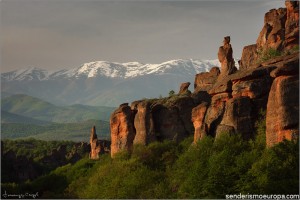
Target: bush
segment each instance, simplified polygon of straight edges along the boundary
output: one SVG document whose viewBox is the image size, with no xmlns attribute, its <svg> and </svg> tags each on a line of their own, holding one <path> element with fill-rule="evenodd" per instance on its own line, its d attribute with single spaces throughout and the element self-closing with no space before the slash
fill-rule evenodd
<svg viewBox="0 0 300 200">
<path fill-rule="evenodd" d="M 258 51 L 259 62 L 264 62 L 276 57 L 279 56 L 283 55 L 283 52 L 277 50 L 273 48 L 267 48 L 269 49 L 262 50 L 262 49 Z"/>
<path fill-rule="evenodd" d="M 256 125 L 260 128 L 256 137 L 249 141 L 243 140 L 241 134 L 222 134 L 217 139 L 207 136 L 195 144 L 191 145 L 194 138 L 190 137 L 178 144 L 171 141 L 155 142 L 146 146 L 134 145 L 131 155 L 125 151 L 120 153 L 112 160 L 109 155 L 103 155 L 96 161 L 83 159 L 74 164 L 69 164 L 58 168 L 47 175 L 22 185 L 6 184 L 2 188 L 12 191 L 38 191 L 45 198 L 115 198 L 199 198 L 225 198 L 225 194 L 249 194 L 299 194 L 299 141 L 285 141 L 270 148 L 265 148 L 265 140 L 262 133 L 264 122 L 262 121 Z"/>
</svg>

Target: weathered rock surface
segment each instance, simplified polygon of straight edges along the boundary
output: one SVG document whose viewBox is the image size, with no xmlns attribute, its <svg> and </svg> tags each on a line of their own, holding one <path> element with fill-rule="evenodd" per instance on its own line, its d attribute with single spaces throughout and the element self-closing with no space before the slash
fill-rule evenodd
<svg viewBox="0 0 300 200">
<path fill-rule="evenodd" d="M 299 47 L 299 1 L 285 1 L 286 8 L 273 9 L 266 13 L 264 19 L 264 25 L 257 39 L 256 44 L 251 45 L 244 47 L 241 59 L 239 63 L 240 65 L 240 70 L 243 70 L 247 68 L 256 68 L 260 66 L 258 63 L 260 63 L 260 57 L 266 52 L 271 49 L 282 52 L 294 52 L 293 48 Z"/>
<path fill-rule="evenodd" d="M 252 113 L 251 107 L 252 109 L 251 101 L 249 97 L 238 97 L 236 98 L 232 98 L 226 102 L 224 114 L 221 122 L 216 131 L 216 136 L 220 135 L 223 132 L 231 132 L 240 133 L 245 138 L 251 138 L 253 135 L 254 130 L 253 129 L 253 125 L 251 113 Z M 233 127 L 229 130 L 228 127 Z M 226 129 L 223 128 L 226 127 Z"/>
<path fill-rule="evenodd" d="M 116 153 L 122 150 L 130 151 L 133 144 L 139 144 L 146 145 L 153 141 L 172 140 L 177 142 L 194 133 L 194 127 L 191 118 L 192 109 L 196 106 L 195 99 L 186 95 L 176 95 L 167 98 L 150 100 L 142 100 L 133 102 L 130 108 L 127 104 L 123 105 L 114 112 L 111 117 L 111 139 L 112 143 L 111 148 L 111 153 L 112 157 Z"/>
<path fill-rule="evenodd" d="M 208 92 L 211 97 L 211 101 L 206 111 L 202 124 L 195 123 L 195 142 L 200 139 L 206 134 L 214 137 L 218 137 L 222 133 L 226 132 L 231 134 L 236 133 L 241 133 L 245 139 L 253 137 L 255 120 L 258 117 L 260 110 L 266 110 L 268 101 L 270 101 L 270 94 L 271 86 L 275 88 L 272 84 L 274 79 L 278 76 L 293 76 L 298 75 L 299 69 L 299 56 L 297 52 L 291 55 L 277 57 L 261 64 L 259 68 L 251 68 L 237 71 L 233 74 L 226 76 L 222 80 L 218 80 Z M 203 118 L 202 114 L 196 112 L 196 107 L 192 119 Z M 296 99 L 298 102 L 298 94 L 296 90 L 294 97 L 287 97 Z M 293 110 L 292 112 L 298 113 L 298 110 Z M 294 87 L 288 86 L 292 89 Z M 293 106 L 298 108 L 297 105 Z M 277 102 L 279 100 L 273 100 Z M 293 134 L 298 135 L 293 132 Z"/>
<path fill-rule="evenodd" d="M 273 9 L 266 13 L 264 19 L 264 24 L 263 28 L 260 33 L 256 43 L 257 44 L 257 48 L 262 50 L 263 51 L 270 48 L 278 50 L 282 50 L 283 48 L 283 44 L 285 36 L 285 31 L 286 13 L 286 9 L 284 8 L 281 8 L 277 9 Z"/>
<path fill-rule="evenodd" d="M 207 91 L 211 89 L 215 83 L 220 73 L 220 69 L 218 67 L 214 67 L 208 72 L 204 72 L 200 73 L 195 76 L 194 87 L 195 92 L 203 91 Z"/>
<path fill-rule="evenodd" d="M 126 150 L 131 151 L 135 135 L 135 131 L 133 121 L 134 117 L 133 113 L 131 109 L 126 102 L 125 104 L 121 104 L 119 108 L 113 112 L 110 119 L 111 137 L 111 156 L 114 157 L 114 155 L 122 150 Z"/>
<path fill-rule="evenodd" d="M 150 107 L 150 103 L 146 101 L 140 101 L 136 106 L 136 112 L 137 112 L 134 118 L 134 125 L 136 132 L 133 143 L 135 144 L 139 144 L 146 145 L 156 140 L 154 125 L 153 119 Z M 132 107 L 134 107 L 133 104 Z"/>
<path fill-rule="evenodd" d="M 219 47 L 218 56 L 218 58 L 221 64 L 221 72 L 219 77 L 218 77 L 219 79 L 225 76 L 232 74 L 237 70 L 235 66 L 235 62 L 233 58 L 233 51 L 230 42 L 230 36 L 225 36 L 223 42 L 223 46 Z"/>
<path fill-rule="evenodd" d="M 287 50 L 289 50 L 295 47 L 295 46 L 299 46 L 299 1 L 286 1 L 285 3 L 287 11 L 287 19 L 285 23 L 285 35 L 284 48 Z"/>
<path fill-rule="evenodd" d="M 110 141 L 104 140 L 98 140 L 96 132 L 96 128 L 95 126 L 91 129 L 90 142 L 90 153 L 89 155 L 90 159 L 98 159 L 100 155 L 100 154 L 109 153 L 110 151 Z"/>
<path fill-rule="evenodd" d="M 288 63 L 283 64 L 272 72 L 271 76 L 275 78 L 270 91 L 267 105 L 266 122 L 266 136 L 267 146 L 271 146 L 284 140 L 285 139 L 291 140 L 299 137 L 299 56 L 298 60 L 290 59 Z"/>
<path fill-rule="evenodd" d="M 90 142 L 91 150 L 90 155 L 90 159 L 98 159 L 99 157 L 100 151 L 101 149 L 99 144 L 98 143 L 98 139 L 96 134 L 96 130 L 95 126 L 91 129 Z"/>
<path fill-rule="evenodd" d="M 177 94 L 184 94 L 189 91 L 188 90 L 188 89 L 190 85 L 190 82 L 184 82 L 186 83 L 182 83 L 180 87 L 179 93 Z"/>
<path fill-rule="evenodd" d="M 207 128 L 204 122 L 205 117 L 208 106 L 208 103 L 204 102 L 197 106 L 198 107 L 193 108 L 192 113 L 192 121 L 195 129 L 194 136 L 194 141 L 197 141 L 201 139 L 207 135 Z"/>
<path fill-rule="evenodd" d="M 250 45 L 246 46 L 243 48 L 241 60 L 239 62 L 239 70 L 243 70 L 248 68 L 255 64 L 256 64 L 258 58 L 257 45 L 255 44 Z"/>
</svg>

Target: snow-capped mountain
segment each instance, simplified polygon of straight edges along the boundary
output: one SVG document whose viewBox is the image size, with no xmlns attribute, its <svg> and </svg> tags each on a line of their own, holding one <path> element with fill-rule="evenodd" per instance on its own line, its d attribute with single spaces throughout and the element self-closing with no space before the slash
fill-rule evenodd
<svg viewBox="0 0 300 200">
<path fill-rule="evenodd" d="M 145 64 L 137 62 L 120 63 L 103 61 L 98 61 L 86 63 L 79 67 L 72 69 L 68 69 L 51 72 L 41 69 L 33 68 L 18 70 L 1 74 L 1 92 L 2 96 L 6 96 L 10 94 L 24 94 L 39 98 L 58 105 L 84 104 L 88 105 L 109 106 L 118 106 L 119 104 L 145 98 L 156 98 L 160 96 L 168 96 L 170 90 L 178 91 L 181 82 L 194 82 L 194 78 L 197 73 L 209 71 L 214 66 L 220 66 L 219 60 L 205 60 L 179 59 L 165 62 L 158 64 Z M 193 92 L 193 87 L 189 89 Z"/>
<path fill-rule="evenodd" d="M 81 66 L 77 68 L 66 70 L 61 70 L 53 72 L 49 72 L 45 70 L 36 68 L 21 69 L 6 73 L 1 74 L 1 79 L 5 81 L 25 81 L 38 80 L 42 81 L 47 80 L 54 80 L 68 78 L 93 78 L 97 77 L 120 78 L 126 79 L 129 78 L 133 78 L 139 76 L 154 74 L 160 75 L 165 74 L 179 74 L 194 75 L 198 73 L 203 72 L 209 71 L 211 67 L 216 66 L 220 66 L 219 60 L 203 60 L 181 59 L 164 62 L 159 64 L 144 64 L 137 62 L 120 63 L 103 61 L 98 61 L 86 63 Z"/>
</svg>

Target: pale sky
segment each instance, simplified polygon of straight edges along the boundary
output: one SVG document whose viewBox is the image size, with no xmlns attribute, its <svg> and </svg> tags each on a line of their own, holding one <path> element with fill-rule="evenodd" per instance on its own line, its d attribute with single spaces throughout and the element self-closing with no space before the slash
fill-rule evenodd
<svg viewBox="0 0 300 200">
<path fill-rule="evenodd" d="M 36 67 L 51 70 L 79 67 L 82 63 L 100 60 L 116 62 L 123 62 L 136 61 L 144 63 L 159 63 L 169 60 L 182 58 L 203 59 L 216 59 L 219 46 L 222 45 L 223 36 L 231 35 L 231 42 L 235 58 L 240 58 L 243 46 L 254 44 L 263 25 L 264 14 L 272 8 L 284 7 L 284 1 L 265 0 L 255 1 L 182 1 L 120 0 L 116 1 L 92 0 L 0 0 L 1 55 L 0 59 L 1 73 L 21 68 Z"/>
</svg>

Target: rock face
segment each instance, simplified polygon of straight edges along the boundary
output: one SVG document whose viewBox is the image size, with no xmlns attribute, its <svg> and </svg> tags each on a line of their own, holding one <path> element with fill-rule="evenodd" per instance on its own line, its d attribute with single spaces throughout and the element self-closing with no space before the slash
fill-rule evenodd
<svg viewBox="0 0 300 200">
<path fill-rule="evenodd" d="M 217 81 L 208 92 L 211 97 L 211 102 L 208 104 L 201 104 L 194 108 L 192 114 L 192 120 L 195 128 L 194 137 L 194 143 L 201 139 L 206 135 L 217 137 L 226 132 L 232 134 L 237 133 L 241 133 L 246 140 L 254 136 L 254 126 L 255 122 L 258 117 L 260 110 L 267 110 L 267 144 L 270 146 L 283 140 L 283 138 L 292 139 L 298 137 L 298 119 L 299 81 L 298 75 L 299 69 L 299 57 L 298 52 L 290 55 L 277 57 L 264 63 L 258 68 L 251 68 L 240 70 Z"/>
<path fill-rule="evenodd" d="M 155 131 L 154 126 L 153 118 L 150 107 L 150 103 L 145 101 L 143 103 L 143 101 L 139 103 L 138 103 L 136 107 L 136 113 L 134 119 L 134 125 L 136 132 L 133 143 L 136 144 L 148 145 L 150 142 L 156 141 Z"/>
<path fill-rule="evenodd" d="M 195 92 L 203 91 L 207 91 L 210 90 L 215 83 L 220 73 L 220 69 L 218 67 L 214 67 L 208 72 L 204 72 L 200 73 L 195 76 L 194 87 Z"/>
<path fill-rule="evenodd" d="M 240 70 L 243 70 L 247 68 L 255 68 L 259 67 L 260 57 L 266 52 L 271 49 L 278 51 L 285 52 L 293 51 L 293 48 L 299 47 L 299 1 L 285 1 L 286 8 L 273 9 L 266 13 L 264 19 L 264 25 L 257 39 L 256 44 L 251 45 L 244 47 L 242 55 L 240 62 Z"/>
<path fill-rule="evenodd" d="M 243 49 L 241 60 L 239 62 L 239 69 L 242 70 L 246 69 L 252 65 L 257 61 L 258 57 L 257 46 L 256 44 L 252 44 L 252 45 L 245 46 Z"/>
<path fill-rule="evenodd" d="M 221 64 L 221 72 L 220 77 L 224 77 L 224 76 L 232 74 L 237 70 L 235 66 L 235 62 L 233 58 L 233 51 L 230 42 L 230 36 L 225 36 L 223 42 L 223 46 L 220 47 L 218 53 L 218 58 Z"/>
<path fill-rule="evenodd" d="M 225 132 L 234 133 L 242 133 L 243 138 L 251 138 L 253 135 L 254 130 L 253 129 L 253 125 L 251 113 L 251 107 L 252 109 L 251 101 L 249 97 L 235 97 L 237 98 L 232 98 L 230 99 L 226 102 L 224 114 L 221 122 L 218 126 L 216 132 L 216 137 Z"/>
<path fill-rule="evenodd" d="M 91 129 L 90 142 L 91 150 L 90 155 L 90 159 L 98 159 L 99 157 L 99 156 L 101 149 L 99 143 L 98 144 L 98 139 L 96 134 L 96 130 L 95 126 Z"/>
<path fill-rule="evenodd" d="M 205 117 L 208 106 L 208 103 L 204 102 L 197 106 L 198 107 L 193 108 L 192 113 L 192 121 L 195 129 L 194 136 L 194 140 L 195 142 L 201 139 L 207 135 L 207 128 L 204 122 Z"/>
<path fill-rule="evenodd" d="M 190 82 L 184 82 L 186 83 L 182 83 L 180 87 L 179 94 L 184 94 L 189 91 L 188 90 L 188 89 L 190 85 Z"/>
<path fill-rule="evenodd" d="M 295 46 L 299 46 L 299 1 L 286 1 L 285 3 L 287 11 L 287 19 L 285 23 L 285 37 L 284 48 L 287 50 L 294 48 Z"/>
<path fill-rule="evenodd" d="M 90 151 L 89 158 L 92 159 L 98 159 L 100 155 L 100 154 L 109 153 L 110 151 L 110 142 L 106 140 L 98 140 L 96 132 L 96 128 L 95 126 L 91 129 L 90 142 Z"/>
<path fill-rule="evenodd" d="M 110 119 L 111 137 L 111 155 L 113 158 L 115 154 L 123 150 L 128 150 L 129 152 L 132 148 L 133 142 L 135 135 L 135 130 L 133 121 L 134 117 L 133 112 L 126 102 L 125 104 L 121 104 L 119 108 L 115 111 L 112 114 Z"/>
<path fill-rule="evenodd" d="M 273 9 L 266 13 L 264 19 L 264 26 L 260 33 L 256 43 L 258 48 L 259 49 L 264 50 L 270 48 L 278 50 L 282 50 L 283 48 L 283 43 L 285 36 L 285 29 L 286 13 L 286 9 L 282 8 L 278 8 L 280 9 Z"/>
<path fill-rule="evenodd" d="M 293 62 L 287 63 L 278 68 L 271 73 L 271 76 L 275 78 L 270 91 L 268 101 L 267 107 L 266 122 L 266 136 L 267 146 L 271 146 L 284 140 L 285 139 L 291 140 L 299 137 L 299 58 Z"/>
<path fill-rule="evenodd" d="M 117 153 L 123 150 L 131 151 L 133 144 L 137 144 L 146 145 L 153 141 L 172 140 L 177 142 L 194 133 L 194 127 L 191 118 L 192 109 L 196 106 L 194 98 L 189 96 L 188 94 L 175 95 L 174 96 L 161 99 L 143 100 L 133 102 L 130 107 L 127 105 L 122 105 L 111 115 L 111 139 L 112 143 L 111 148 L 111 153 L 112 157 Z"/>
</svg>

